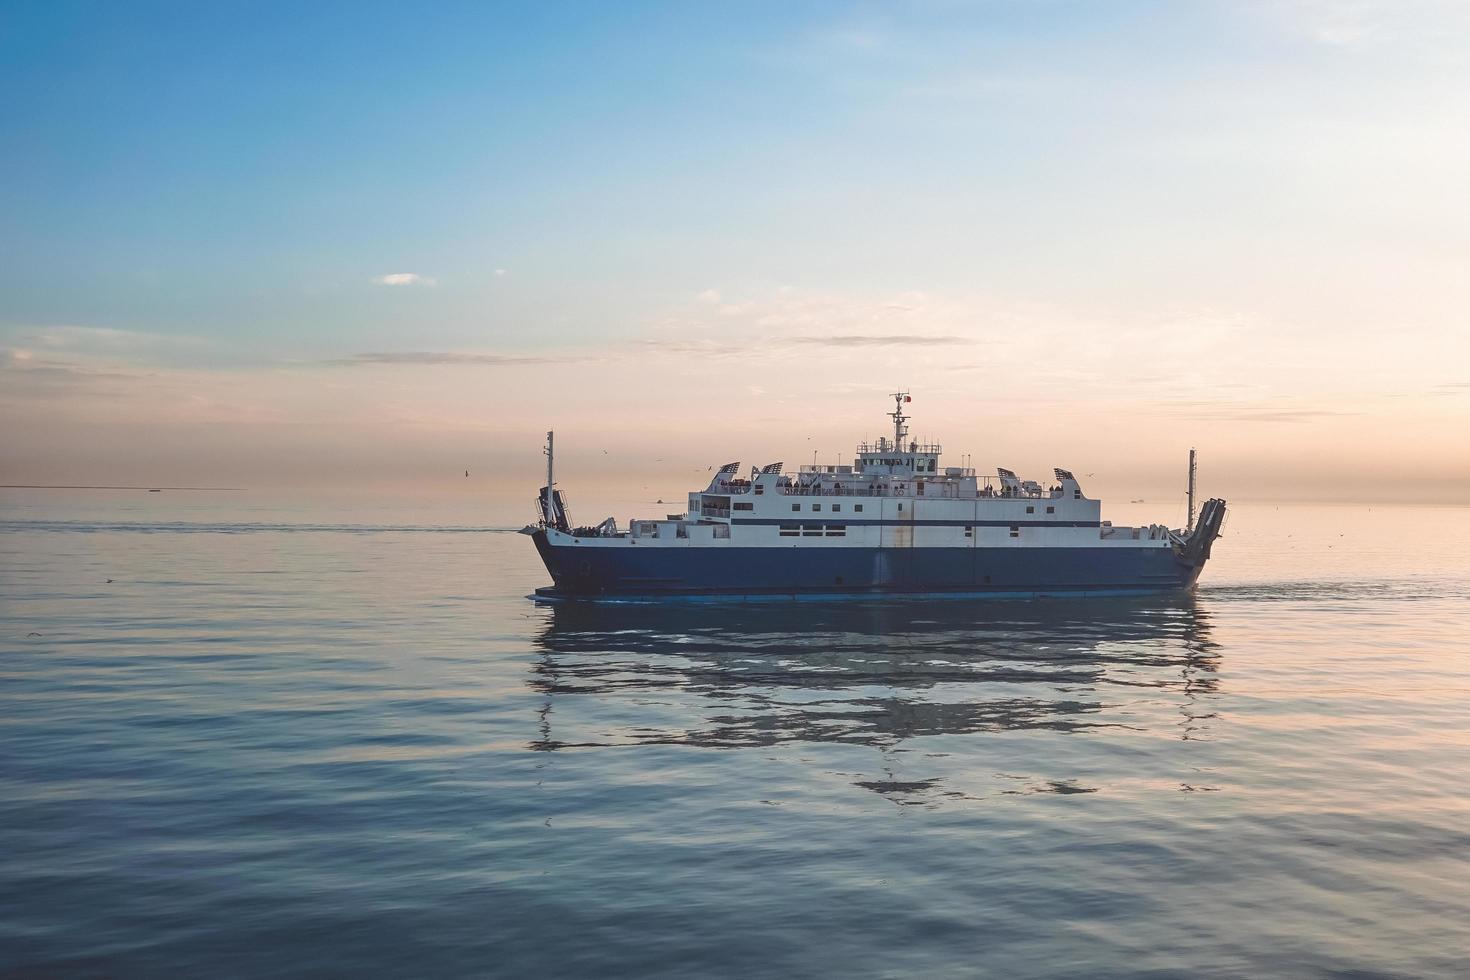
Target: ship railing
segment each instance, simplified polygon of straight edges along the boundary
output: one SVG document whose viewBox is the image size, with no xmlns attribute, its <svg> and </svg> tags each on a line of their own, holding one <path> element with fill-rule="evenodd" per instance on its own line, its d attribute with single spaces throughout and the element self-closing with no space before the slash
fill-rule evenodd
<svg viewBox="0 0 1470 980">
<path fill-rule="evenodd" d="M 1165 526 L 1157 524 L 1138 527 L 1105 525 L 1100 528 L 1100 538 L 1106 539 L 1143 540 L 1175 540 L 1178 536 Z"/>
<path fill-rule="evenodd" d="M 946 496 L 941 488 L 954 485 L 942 481 L 922 480 L 906 480 L 901 491 L 890 486 L 870 487 L 851 487 L 814 484 L 795 484 L 777 489 L 780 494 L 795 496 L 838 496 L 871 497 L 898 496 L 906 498 L 916 496 L 932 496 L 939 500 Z M 1005 499 L 1028 500 L 1057 499 L 1064 495 L 1060 490 L 997 489 L 987 482 L 977 492 L 978 498 L 1001 500 Z M 916 485 L 921 481 L 932 490 L 927 494 L 916 494 Z"/>
<path fill-rule="evenodd" d="M 1047 490 L 1035 490 L 995 488 L 987 481 L 980 493 L 981 497 L 1000 499 L 1053 499 L 1062 497 L 1061 489 Z"/>
<path fill-rule="evenodd" d="M 826 487 L 818 485 L 794 485 L 780 488 L 780 493 L 785 495 L 804 496 L 833 496 L 872 497 L 896 495 L 886 488 L 871 489 L 867 487 L 853 488 L 830 486 Z"/>
<path fill-rule="evenodd" d="M 942 454 L 942 448 L 940 444 L 930 444 L 920 443 L 912 448 L 901 446 L 885 441 L 880 443 L 872 443 L 864 442 L 859 444 L 856 450 L 858 454 L 869 454 L 880 453 L 896 455 L 905 455 L 914 453 L 929 454 Z"/>
<path fill-rule="evenodd" d="M 754 485 L 751 481 L 741 480 L 718 485 L 712 490 L 701 491 L 702 493 L 724 495 L 739 495 L 751 493 Z"/>
</svg>

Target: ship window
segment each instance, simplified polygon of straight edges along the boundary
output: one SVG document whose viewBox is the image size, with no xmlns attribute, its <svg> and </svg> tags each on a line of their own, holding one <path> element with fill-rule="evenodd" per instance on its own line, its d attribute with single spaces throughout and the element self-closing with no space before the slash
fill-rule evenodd
<svg viewBox="0 0 1470 980">
<path fill-rule="evenodd" d="M 763 495 L 763 486 L 758 485 L 754 487 L 754 493 L 757 495 Z"/>
<path fill-rule="evenodd" d="M 779 530 L 780 536 L 798 536 L 800 532 L 800 525 L 792 524 L 781 524 Z"/>
<path fill-rule="evenodd" d="M 964 529 L 964 535 L 967 537 L 973 537 L 973 526 L 966 526 Z"/>
<path fill-rule="evenodd" d="M 1035 507 L 1028 505 L 1026 509 L 1026 513 L 1031 514 L 1035 514 Z"/>
<path fill-rule="evenodd" d="M 855 504 L 853 509 L 857 512 L 863 512 L 863 504 Z"/>
<path fill-rule="evenodd" d="M 833 504 L 831 508 L 832 512 L 841 512 L 841 504 Z"/>
<path fill-rule="evenodd" d="M 733 505 L 733 509 L 739 511 L 751 511 L 753 508 L 753 503 L 749 502 L 735 502 Z"/>
<path fill-rule="evenodd" d="M 1014 526 L 1010 526 L 1010 537 L 1019 537 L 1020 530 L 1019 526 L 1012 525 Z"/>
<path fill-rule="evenodd" d="M 825 530 L 826 536 L 845 536 L 846 530 L 846 525 L 827 525 Z"/>
<path fill-rule="evenodd" d="M 797 504 L 792 504 L 791 508 L 793 512 L 797 512 L 801 510 L 801 506 L 798 502 Z"/>
<path fill-rule="evenodd" d="M 822 525 L 812 524 L 804 524 L 802 527 L 802 536 L 822 536 L 823 532 Z"/>
<path fill-rule="evenodd" d="M 1055 506 L 1047 506 L 1046 513 L 1050 514 L 1055 513 Z"/>
<path fill-rule="evenodd" d="M 904 505 L 901 501 L 898 505 L 898 511 L 902 512 L 904 508 Z"/>
<path fill-rule="evenodd" d="M 818 503 L 813 505 L 812 509 L 814 512 L 818 512 L 822 510 L 822 505 Z"/>
</svg>

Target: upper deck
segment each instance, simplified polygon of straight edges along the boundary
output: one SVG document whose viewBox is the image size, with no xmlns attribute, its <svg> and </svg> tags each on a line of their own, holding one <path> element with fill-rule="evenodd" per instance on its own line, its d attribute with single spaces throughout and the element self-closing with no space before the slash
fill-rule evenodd
<svg viewBox="0 0 1470 980">
<path fill-rule="evenodd" d="M 997 468 L 994 475 L 981 475 L 971 466 L 942 467 L 939 444 L 905 440 L 907 393 L 896 393 L 893 437 L 859 444 L 853 464 L 808 464 L 789 474 L 781 462 L 743 471 L 738 461 L 720 466 L 705 489 L 689 492 L 687 511 L 657 520 L 632 520 L 630 528 L 670 527 L 669 540 L 690 540 L 694 526 L 720 526 L 711 540 L 728 540 L 732 525 L 743 525 L 741 536 L 790 533 L 805 537 L 812 526 L 824 537 L 852 538 L 851 527 L 894 524 L 968 529 L 967 540 L 981 526 L 1005 527 L 1007 542 L 1023 537 L 1025 527 L 1089 532 L 1094 541 L 1105 523 L 1100 520 L 1100 501 L 1086 496 L 1072 472 L 1057 467 L 1048 485 L 1021 479 L 1010 469 Z M 582 537 L 620 536 L 615 522 L 609 519 L 597 528 L 579 528 Z"/>
<path fill-rule="evenodd" d="M 907 513 L 912 516 L 919 500 L 931 505 L 947 503 L 973 507 L 988 502 L 1027 502 L 1012 515 L 1009 508 L 983 507 L 992 517 L 1031 516 L 1054 522 L 1097 521 L 1099 502 L 1086 498 L 1073 475 L 1067 470 L 1054 469 L 1055 482 L 1048 486 L 1018 478 L 1013 471 L 999 467 L 994 476 L 981 476 L 971 467 L 940 467 L 940 445 L 907 441 L 903 406 L 910 400 L 906 393 L 895 394 L 894 437 L 860 444 L 853 464 L 803 464 L 794 475 L 785 472 L 782 462 L 751 470 L 748 477 L 742 477 L 739 462 L 723 465 L 704 490 L 689 493 L 688 519 L 732 520 L 781 517 L 802 510 L 823 511 L 822 500 L 834 500 L 823 512 L 843 512 L 837 501 L 847 498 L 897 500 L 896 514 L 903 511 L 908 500 Z M 774 506 L 775 500 L 810 499 L 809 508 L 796 504 Z M 860 504 L 847 512 L 863 510 Z"/>
</svg>

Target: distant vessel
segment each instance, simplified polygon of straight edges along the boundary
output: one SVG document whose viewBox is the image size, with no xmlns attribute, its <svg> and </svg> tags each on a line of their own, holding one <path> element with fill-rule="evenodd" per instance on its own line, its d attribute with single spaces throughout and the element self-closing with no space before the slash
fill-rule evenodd
<svg viewBox="0 0 1470 980">
<path fill-rule="evenodd" d="M 739 462 L 722 466 L 704 490 L 689 493 L 687 513 L 632 522 L 622 530 L 611 517 L 596 526 L 572 527 L 562 492 L 555 489 L 553 433 L 547 432 L 547 483 L 538 497 L 540 521 L 526 527 L 555 585 L 535 590 L 536 600 L 692 597 L 766 597 L 939 596 L 1014 597 L 1148 594 L 1193 588 L 1220 531 L 1226 508 L 1223 499 L 1206 500 L 1195 521 L 1195 454 L 1190 452 L 1187 526 L 1172 530 L 1161 524 L 1124 528 L 1100 519 L 1101 501 L 1086 497 L 1072 472 L 1057 468 L 1050 488 L 999 467 L 995 477 L 977 475 L 971 467 L 940 467 L 940 445 L 907 440 L 909 393 L 894 393 L 893 438 L 859 445 L 852 465 L 805 465 L 790 475 L 778 461 L 742 476 Z"/>
</svg>

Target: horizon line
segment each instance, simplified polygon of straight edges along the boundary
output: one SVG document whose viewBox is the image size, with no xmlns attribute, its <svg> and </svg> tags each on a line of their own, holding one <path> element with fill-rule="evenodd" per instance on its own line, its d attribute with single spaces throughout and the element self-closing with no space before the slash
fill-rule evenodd
<svg viewBox="0 0 1470 980">
<path fill-rule="evenodd" d="M 16 484 L 14 485 L 0 485 L 0 489 L 77 489 L 100 490 L 142 490 L 151 492 L 167 490 L 178 491 L 243 491 L 247 489 L 242 487 L 222 487 L 160 486 L 156 487 L 143 485 L 137 486 L 105 485 L 38 485 Z"/>
</svg>

